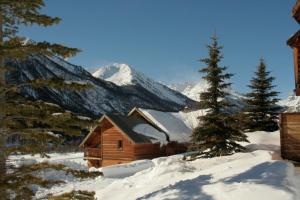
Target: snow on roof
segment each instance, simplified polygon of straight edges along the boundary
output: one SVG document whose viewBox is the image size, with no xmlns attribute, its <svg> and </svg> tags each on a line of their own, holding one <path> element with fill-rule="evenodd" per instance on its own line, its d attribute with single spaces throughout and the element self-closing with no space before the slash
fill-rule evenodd
<svg viewBox="0 0 300 200">
<path fill-rule="evenodd" d="M 141 134 L 148 137 L 153 138 L 152 140 L 151 138 L 151 142 L 154 143 L 158 142 L 162 145 L 167 143 L 167 139 L 165 133 L 159 131 L 150 125 L 148 124 L 137 124 L 133 129 L 134 132 Z"/>
<path fill-rule="evenodd" d="M 195 118 L 195 116 L 200 116 L 202 112 L 198 111 L 193 113 L 189 113 L 177 112 L 179 113 L 173 112 L 165 112 L 154 110 L 147 109 L 143 109 L 139 108 L 140 111 L 157 126 L 170 136 L 169 137 L 170 141 L 184 142 L 188 142 L 190 141 L 190 137 L 192 133 L 192 129 L 196 126 L 197 122 L 196 120 L 191 121 L 190 119 Z"/>
</svg>

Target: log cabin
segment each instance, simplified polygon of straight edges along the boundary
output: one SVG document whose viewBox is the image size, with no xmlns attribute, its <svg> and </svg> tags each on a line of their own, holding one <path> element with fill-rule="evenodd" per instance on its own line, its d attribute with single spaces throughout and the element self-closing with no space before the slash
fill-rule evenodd
<svg viewBox="0 0 300 200">
<path fill-rule="evenodd" d="M 158 123 L 156 118 L 148 114 L 148 117 L 146 110 L 135 108 L 126 116 L 119 114 L 107 114 L 102 116 L 95 128 L 91 130 L 89 134 L 84 139 L 80 145 L 84 150 L 84 159 L 87 160 L 88 167 L 102 167 L 117 164 L 127 163 L 135 160 L 144 159 L 150 159 L 158 157 L 176 154 L 185 152 L 187 149 L 189 137 L 192 130 L 185 125 L 180 119 L 169 119 L 168 123 L 181 125 L 181 130 L 171 132 L 161 125 L 165 123 Z M 160 114 L 164 114 L 164 112 L 152 110 L 152 113 Z M 186 131 L 182 131 L 182 127 L 186 127 Z"/>
<path fill-rule="evenodd" d="M 296 112 L 292 113 L 287 112 L 280 114 L 280 132 L 281 150 L 281 154 L 282 158 L 291 160 L 296 161 L 300 161 L 300 113 Z M 300 30 L 298 30 L 289 40 L 288 38 L 287 44 L 293 49 L 294 69 L 294 73 L 295 87 L 294 91 L 296 96 L 300 96 L 300 50 L 299 52 L 300 46 Z M 292 15 L 295 20 L 300 24 L 300 0 L 297 1 L 292 11 Z"/>
</svg>

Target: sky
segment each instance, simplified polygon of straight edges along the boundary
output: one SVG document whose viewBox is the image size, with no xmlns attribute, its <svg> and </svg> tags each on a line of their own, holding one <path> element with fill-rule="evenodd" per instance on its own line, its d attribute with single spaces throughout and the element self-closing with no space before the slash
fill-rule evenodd
<svg viewBox="0 0 300 200">
<path fill-rule="evenodd" d="M 35 40 L 44 40 L 61 43 L 69 46 L 78 48 L 83 51 L 68 61 L 74 64 L 80 65 L 91 71 L 108 64 L 115 63 L 125 63 L 152 78 L 167 84 L 201 80 L 202 75 L 197 71 L 205 65 L 198 60 L 207 56 L 206 44 L 210 43 L 210 36 L 216 33 L 220 42 L 224 47 L 223 51 L 224 57 L 221 64 L 228 67 L 228 71 L 235 74 L 232 78 L 233 88 L 238 91 L 244 93 L 248 91 L 248 85 L 261 57 L 265 59 L 268 68 L 276 78 L 275 83 L 282 99 L 292 93 L 294 85 L 293 74 L 293 62 L 292 49 L 286 45 L 287 39 L 299 29 L 299 25 L 291 16 L 291 10 L 296 0 L 158 0 L 45 0 L 46 5 L 41 12 L 54 16 L 58 16 L 63 19 L 60 24 L 52 27 L 44 28 L 35 26 L 21 29 L 21 34 Z"/>
</svg>

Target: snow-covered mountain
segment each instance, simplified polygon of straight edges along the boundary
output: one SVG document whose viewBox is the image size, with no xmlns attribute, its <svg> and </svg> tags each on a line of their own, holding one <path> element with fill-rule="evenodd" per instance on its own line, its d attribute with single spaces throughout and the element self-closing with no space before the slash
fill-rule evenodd
<svg viewBox="0 0 300 200">
<path fill-rule="evenodd" d="M 201 80 L 196 83 L 190 83 L 186 82 L 177 84 L 179 85 L 174 84 L 170 86 L 172 88 L 180 92 L 184 95 L 196 101 L 200 101 L 200 93 L 207 91 L 208 87 L 209 87 L 208 83 L 204 80 Z M 226 97 L 229 102 L 234 105 L 238 108 L 240 108 L 244 107 L 245 104 L 244 104 L 243 100 L 245 97 L 237 92 L 230 88 L 228 88 L 227 91 L 230 94 Z"/>
<path fill-rule="evenodd" d="M 201 80 L 197 83 L 191 83 L 187 82 L 176 84 L 174 84 L 170 86 L 171 88 L 180 92 L 191 99 L 198 101 L 200 100 L 200 93 L 206 91 L 207 91 L 208 85 L 208 84 L 205 80 Z M 295 96 L 293 93 L 286 98 L 278 102 L 278 105 L 282 108 L 281 112 L 300 112 L 300 96 Z M 246 105 L 243 101 L 244 98 L 245 100 L 245 96 L 231 89 L 226 89 L 229 94 L 227 98 L 230 102 L 239 108 L 244 108 L 242 107 Z"/>
<path fill-rule="evenodd" d="M 103 80 L 111 82 L 119 86 L 137 86 L 143 88 L 149 92 L 158 96 L 168 101 L 174 102 L 181 105 L 185 104 L 187 98 L 179 92 L 177 92 L 162 84 L 148 77 L 142 73 L 137 71 L 128 65 L 126 64 L 120 64 L 117 63 L 101 67 L 95 72 L 93 74 L 94 77 L 99 78 Z"/>
<path fill-rule="evenodd" d="M 141 73 L 139 73 L 132 69 L 126 64 L 113 63 L 115 64 L 108 65 L 101 67 L 95 72 L 92 75 L 97 78 L 98 78 L 115 83 L 115 84 L 120 86 L 124 85 L 128 85 L 133 84 L 133 83 L 136 79 L 138 80 L 140 79 L 139 76 Z"/>
<path fill-rule="evenodd" d="M 102 79 L 96 78 L 82 67 L 71 64 L 62 59 L 56 57 L 38 56 L 30 56 L 27 60 L 21 61 L 11 61 L 9 64 L 17 69 L 12 71 L 7 74 L 7 79 L 9 83 L 21 83 L 36 79 L 47 79 L 57 77 L 63 78 L 67 81 L 75 82 L 90 83 L 92 87 L 81 92 L 77 91 L 63 89 L 59 90 L 46 87 L 38 89 L 27 86 L 22 88 L 22 94 L 27 97 L 35 99 L 40 99 L 49 102 L 57 104 L 64 108 L 74 112 L 93 117 L 99 117 L 99 115 L 106 113 L 117 112 L 126 113 L 135 106 L 144 108 L 168 111 L 178 111 L 187 106 L 194 104 L 195 102 L 181 94 L 166 87 L 140 74 L 138 78 L 131 76 L 132 70 L 125 75 L 123 79 L 132 80 L 132 84 L 117 84 Z M 127 67 L 122 67 L 122 72 L 118 74 L 121 75 L 125 72 Z M 107 77 L 109 71 L 105 70 Z M 135 84 L 135 80 L 140 81 Z M 116 75 L 117 73 L 112 73 Z"/>
<path fill-rule="evenodd" d="M 293 94 L 289 95 L 286 99 L 282 99 L 278 104 L 282 107 L 283 107 L 284 111 L 287 112 L 300 112 L 300 96 L 295 96 L 295 94 Z"/>
</svg>

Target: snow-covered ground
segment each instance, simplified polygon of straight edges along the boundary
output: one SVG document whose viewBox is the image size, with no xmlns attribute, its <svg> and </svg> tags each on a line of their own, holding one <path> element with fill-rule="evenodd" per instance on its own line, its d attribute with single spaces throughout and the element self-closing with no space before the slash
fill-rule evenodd
<svg viewBox="0 0 300 200">
<path fill-rule="evenodd" d="M 57 194 L 74 190 L 82 190 L 95 191 L 98 199 L 112 200 L 151 199 L 190 199 L 213 200 L 255 200 L 259 199 L 266 200 L 300 200 L 300 175 L 295 173 L 294 167 L 291 163 L 281 160 L 279 154 L 279 132 L 255 132 L 248 133 L 250 144 L 244 144 L 250 150 L 245 153 L 239 153 L 229 156 L 206 159 L 200 159 L 193 161 L 182 161 L 183 155 L 178 155 L 158 158 L 151 160 L 142 160 L 130 163 L 101 168 L 104 176 L 93 179 L 77 180 L 79 179 L 66 178 L 66 183 L 47 189 L 39 188 L 36 194 L 36 198 L 40 198 L 49 193 Z M 73 169 L 87 170 L 86 165 L 82 158 L 82 153 L 71 153 L 67 154 L 51 154 L 51 159 L 42 159 L 36 156 L 10 156 L 10 163 L 17 165 L 21 163 L 31 163 L 47 161 L 51 163 L 62 163 Z M 49 179 L 49 173 L 39 175 Z M 58 172 L 55 176 L 59 176 Z"/>
</svg>

